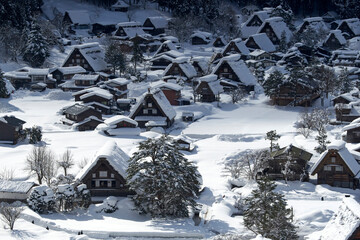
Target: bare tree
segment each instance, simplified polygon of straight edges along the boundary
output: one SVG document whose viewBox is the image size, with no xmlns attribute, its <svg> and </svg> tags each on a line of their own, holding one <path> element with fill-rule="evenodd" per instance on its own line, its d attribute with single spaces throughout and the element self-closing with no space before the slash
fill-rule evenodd
<svg viewBox="0 0 360 240">
<path fill-rule="evenodd" d="M 234 104 L 244 99 L 246 95 L 246 93 L 243 89 L 239 88 L 235 88 L 230 91 L 230 95 L 232 100 L 233 105 Z"/>
<path fill-rule="evenodd" d="M 55 164 L 55 158 L 53 152 L 45 146 L 39 147 L 34 146 L 30 153 L 28 155 L 26 161 L 26 169 L 32 174 L 36 175 L 36 176 L 38 180 L 39 184 L 42 184 L 45 179 L 49 186 L 52 177 L 54 177 L 56 173 Z"/>
<path fill-rule="evenodd" d="M 86 166 L 89 161 L 89 159 L 88 158 L 84 158 L 78 163 L 78 167 L 81 169 L 82 169 Z"/>
<path fill-rule="evenodd" d="M 24 208 L 20 202 L 18 201 L 12 204 L 11 204 L 4 202 L 1 203 L 0 207 L 0 211 L 1 219 L 4 223 L 8 225 L 11 230 L 13 230 L 15 222 L 19 218 L 21 213 L 24 209 Z"/>
<path fill-rule="evenodd" d="M 11 168 L 9 169 L 5 167 L 1 169 L 0 172 L 0 179 L 3 180 L 13 180 L 14 176 L 14 169 Z"/>
<path fill-rule="evenodd" d="M 311 131 L 315 131 L 320 132 L 324 127 L 324 126 L 330 122 L 330 112 L 326 109 L 314 109 L 309 113 L 310 112 L 305 112 L 300 114 L 300 120 L 297 124 L 297 128 L 300 133 L 304 135 L 305 139 L 306 138 L 310 135 Z"/>
<path fill-rule="evenodd" d="M 269 156 L 269 152 L 266 150 L 246 150 L 246 151 L 238 153 L 234 155 L 229 156 L 230 160 L 226 165 L 226 169 L 231 173 L 232 177 L 237 178 L 244 176 L 251 180 L 256 180 L 257 173 L 262 171 L 265 167 L 267 163 Z"/>
<path fill-rule="evenodd" d="M 62 155 L 58 161 L 57 162 L 58 166 L 62 168 L 63 168 L 65 176 L 67 176 L 67 170 L 73 166 L 74 164 L 74 160 L 73 155 L 71 151 L 72 150 L 67 149 Z"/>
</svg>

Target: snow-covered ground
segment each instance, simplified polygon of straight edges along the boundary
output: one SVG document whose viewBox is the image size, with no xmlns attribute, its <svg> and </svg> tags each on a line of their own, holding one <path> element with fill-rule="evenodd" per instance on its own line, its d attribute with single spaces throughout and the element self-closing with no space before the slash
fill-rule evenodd
<svg viewBox="0 0 360 240">
<path fill-rule="evenodd" d="M 274 107 L 268 104 L 264 95 L 233 105 L 228 102 L 227 96 L 223 95 L 224 102 L 219 104 L 197 103 L 193 105 L 176 107 L 178 116 L 184 111 L 190 110 L 201 112 L 205 117 L 189 125 L 182 124 L 177 117 L 174 129 L 170 134 L 177 135 L 182 132 L 196 138 L 196 149 L 190 153 L 185 153 L 187 158 L 196 163 L 202 175 L 205 189 L 198 201 L 208 207 L 204 215 L 204 220 L 200 225 L 195 227 L 192 219 L 168 220 L 159 219 L 153 220 L 145 216 L 140 216 L 132 210 L 131 202 L 125 198 L 118 203 L 119 210 L 112 214 L 95 213 L 93 205 L 88 211 L 68 214 L 53 214 L 40 216 L 29 210 L 25 210 L 23 219 L 17 223 L 18 234 L 28 234 L 23 239 L 38 239 L 40 232 L 35 230 L 39 227 L 49 239 L 65 239 L 81 230 L 93 238 L 102 238 L 109 233 L 123 238 L 139 236 L 188 236 L 194 239 L 198 236 L 210 237 L 216 233 L 238 233 L 248 237 L 256 237 L 243 227 L 241 216 L 231 217 L 235 210 L 233 206 L 237 195 L 247 196 L 256 185 L 250 182 L 243 187 L 231 190 L 228 173 L 223 168 L 230 154 L 248 149 L 265 148 L 270 144 L 264 138 L 266 131 L 275 130 L 281 135 L 279 142 L 281 147 L 291 143 L 314 153 L 313 149 L 316 144 L 313 136 L 307 139 L 297 133 L 294 124 L 303 108 Z M 118 137 L 107 137 L 95 131 L 77 132 L 59 123 L 61 116 L 57 112 L 63 107 L 73 104 L 73 99 L 70 93 L 65 93 L 58 90 L 46 90 L 45 92 L 37 93 L 26 91 L 18 91 L 9 99 L 0 99 L 0 113 L 13 115 L 26 121 L 25 127 L 36 125 L 43 126 L 43 140 L 57 155 L 69 148 L 73 152 L 77 163 L 90 158 L 109 138 L 114 139 L 123 150 L 130 155 L 135 151 L 138 142 L 158 134 L 144 131 L 140 136 Z M 295 223 L 299 228 L 299 235 L 303 237 L 322 229 L 337 209 L 345 193 L 359 197 L 359 193 L 350 189 L 334 188 L 325 185 L 317 186 L 310 183 L 290 182 L 278 182 L 277 190 L 285 195 L 290 206 L 294 207 Z M 25 159 L 33 145 L 21 143 L 17 145 L 0 145 L 0 159 L 2 168 L 15 169 L 15 178 L 32 180 L 24 168 Z M 20 238 L 7 230 L 1 229 L 0 236 L 7 238 Z M 330 141 L 338 136 L 340 127 L 330 129 Z M 31 225 L 31 219 L 35 219 L 35 229 L 30 231 Z M 76 174 L 79 170 L 77 164 L 70 172 Z M 147 84 L 141 84 L 138 88 L 146 90 Z M 50 231 L 44 230 L 45 225 L 50 226 Z M 319 156 L 314 154 L 313 161 Z M 320 201 L 321 197 L 325 197 L 325 201 Z M 135 83 L 130 88 L 136 88 Z"/>
</svg>

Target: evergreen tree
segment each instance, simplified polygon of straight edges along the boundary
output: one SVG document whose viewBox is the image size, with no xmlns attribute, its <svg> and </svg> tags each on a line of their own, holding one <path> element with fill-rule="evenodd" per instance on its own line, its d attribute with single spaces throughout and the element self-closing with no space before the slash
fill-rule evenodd
<svg viewBox="0 0 360 240">
<path fill-rule="evenodd" d="M 293 213 L 292 209 L 287 208 L 287 205 L 283 195 L 275 192 L 274 191 L 276 187 L 275 183 L 266 178 L 258 181 L 258 189 L 253 190 L 250 196 L 244 199 L 246 208 L 244 212 L 244 224 L 247 228 L 255 233 L 274 240 L 293 240 L 298 239 L 295 226 L 292 224 L 293 218 Z"/>
<path fill-rule="evenodd" d="M 334 93 L 338 90 L 339 86 L 339 82 L 336 78 L 335 72 L 334 71 L 331 67 L 324 65 L 316 65 L 311 67 L 311 73 L 314 79 L 318 82 L 320 89 L 326 96 L 327 99 L 329 94 L 330 93 Z"/>
<path fill-rule="evenodd" d="M 275 96 L 275 97 L 279 95 L 280 93 L 280 87 L 283 83 L 284 79 L 284 76 L 280 71 L 276 70 L 273 72 L 272 72 L 263 84 L 264 91 L 265 95 L 270 97 Z"/>
<path fill-rule="evenodd" d="M 198 178 L 200 177 L 196 167 L 184 157 L 184 155 L 178 150 L 178 146 L 174 143 L 173 139 L 167 136 L 163 136 L 156 139 L 149 139 L 140 143 L 138 151 L 134 153 L 129 162 L 127 181 L 130 188 L 136 192 L 133 198 L 136 208 L 143 213 L 148 213 L 154 217 L 160 216 L 163 217 L 167 216 L 182 217 L 188 216 L 188 207 L 195 207 L 195 199 L 199 192 L 200 184 Z"/>
<path fill-rule="evenodd" d="M 112 65 L 113 69 L 113 73 L 115 74 L 117 70 L 120 72 L 120 75 L 125 72 L 126 68 L 126 60 L 122 50 L 120 44 L 113 42 L 107 47 L 105 55 L 105 61 Z"/>
<path fill-rule="evenodd" d="M 6 85 L 5 79 L 4 79 L 2 70 L 0 68 L 0 98 L 7 98 L 11 95 L 8 92 Z"/>
<path fill-rule="evenodd" d="M 28 62 L 32 67 L 39 67 L 43 64 L 45 60 L 49 55 L 49 53 L 47 41 L 43 36 L 40 29 L 39 25 L 33 21 L 31 25 L 31 26 L 23 56 L 24 60 Z"/>
<path fill-rule="evenodd" d="M 338 77 L 338 82 L 340 86 L 340 90 L 341 94 L 346 93 L 351 91 L 352 87 L 351 81 L 350 81 L 349 77 L 349 73 L 346 67 L 344 68 L 342 68 Z"/>
<path fill-rule="evenodd" d="M 285 6 L 279 5 L 271 11 L 270 16 L 273 17 L 282 17 L 285 23 L 286 23 L 290 30 L 295 31 L 296 29 L 293 23 L 294 14 L 293 13 L 291 9 L 287 4 L 283 3 L 283 4 Z"/>
<path fill-rule="evenodd" d="M 315 140 L 317 140 L 319 145 L 313 149 L 317 151 L 316 152 L 320 153 L 324 152 L 327 148 L 327 144 L 328 144 L 331 142 L 327 140 L 327 136 L 326 132 L 325 127 L 323 127 L 319 129 L 318 133 L 319 135 L 315 137 Z"/>
<path fill-rule="evenodd" d="M 134 42 L 133 49 L 133 53 L 132 53 L 133 55 L 131 61 L 133 62 L 134 66 L 135 74 L 137 71 L 137 63 L 141 63 L 144 60 L 143 53 L 138 43 L 136 42 Z"/>
<path fill-rule="evenodd" d="M 34 144 L 35 144 L 41 141 L 42 139 L 42 132 L 41 127 L 37 126 L 32 126 L 34 127 L 25 129 L 27 135 L 29 139 L 29 143 Z"/>
<path fill-rule="evenodd" d="M 270 152 L 271 152 L 275 149 L 279 149 L 279 145 L 276 143 L 275 143 L 281 136 L 276 133 L 276 130 L 272 130 L 268 132 L 267 131 L 265 139 L 268 140 L 270 140 Z"/>
</svg>

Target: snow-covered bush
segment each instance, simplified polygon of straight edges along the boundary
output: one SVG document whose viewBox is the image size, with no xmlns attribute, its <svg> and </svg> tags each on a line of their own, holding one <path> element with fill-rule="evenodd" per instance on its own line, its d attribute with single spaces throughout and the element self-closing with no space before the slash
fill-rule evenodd
<svg viewBox="0 0 360 240">
<path fill-rule="evenodd" d="M 34 187 L 31 191 L 29 196 L 27 200 L 27 202 L 30 208 L 36 212 L 41 213 L 47 213 L 51 212 L 55 210 L 55 199 L 54 194 L 52 189 L 47 186 L 42 186 Z"/>
<path fill-rule="evenodd" d="M 69 184 L 61 184 L 63 185 L 58 185 L 55 194 L 55 198 L 57 203 L 57 207 L 59 211 L 72 211 L 74 207 L 75 197 L 76 197 L 76 193 L 73 186 Z"/>
<path fill-rule="evenodd" d="M 35 144 L 41 141 L 42 139 L 42 128 L 39 126 L 34 126 L 30 128 L 26 128 L 26 132 L 29 139 L 29 143 L 34 144 Z"/>
<path fill-rule="evenodd" d="M 88 208 L 91 203 L 91 196 L 90 192 L 85 184 L 79 184 L 75 189 L 77 197 L 76 198 L 76 206 L 82 208 Z"/>
<path fill-rule="evenodd" d="M 103 212 L 108 213 L 112 213 L 116 211 L 118 209 L 117 204 L 118 201 L 116 197 L 110 196 L 103 201 L 103 203 L 98 206 L 98 208 L 99 210 L 97 211 L 98 213 Z"/>
</svg>

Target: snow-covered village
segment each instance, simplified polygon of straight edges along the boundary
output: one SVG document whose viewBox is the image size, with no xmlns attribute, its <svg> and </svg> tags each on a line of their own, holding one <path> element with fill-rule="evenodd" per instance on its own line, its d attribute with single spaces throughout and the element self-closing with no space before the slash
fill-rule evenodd
<svg viewBox="0 0 360 240">
<path fill-rule="evenodd" d="M 88 240 L 109 239 L 130 240 L 163 239 L 186 240 L 360 240 L 360 6 L 357 0 L 65 0 L 0 0 L 0 239 Z"/>
</svg>

